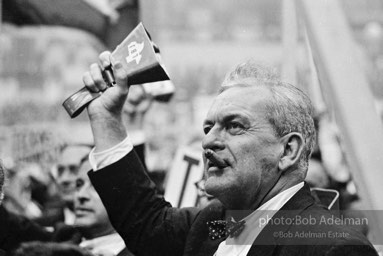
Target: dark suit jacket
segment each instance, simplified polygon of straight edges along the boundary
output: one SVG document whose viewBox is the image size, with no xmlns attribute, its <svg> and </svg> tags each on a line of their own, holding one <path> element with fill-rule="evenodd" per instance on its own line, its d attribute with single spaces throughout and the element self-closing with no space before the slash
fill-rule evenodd
<svg viewBox="0 0 383 256">
<path fill-rule="evenodd" d="M 209 240 L 206 222 L 210 220 L 223 219 L 226 211 L 218 200 L 203 209 L 191 208 L 174 208 L 160 196 L 156 192 L 155 187 L 145 173 L 142 165 L 138 159 L 136 153 L 132 151 L 119 161 L 101 170 L 94 172 L 89 172 L 90 179 L 98 192 L 107 210 L 112 223 L 115 228 L 125 241 L 128 248 L 136 255 L 205 255 L 212 256 L 222 240 Z M 378 255 L 372 246 L 364 236 L 351 229 L 342 226 L 322 225 L 287 225 L 277 226 L 267 225 L 259 235 L 247 255 L 374 255 Z M 306 185 L 297 193 L 275 214 L 274 218 L 279 218 L 286 215 L 318 218 L 322 216 L 331 217 L 330 213 L 316 203 L 310 192 L 309 187 Z M 277 231 L 289 232 L 347 232 L 350 236 L 340 239 L 329 239 L 325 242 L 321 239 L 302 240 L 286 239 L 280 239 L 273 234 Z"/>
</svg>

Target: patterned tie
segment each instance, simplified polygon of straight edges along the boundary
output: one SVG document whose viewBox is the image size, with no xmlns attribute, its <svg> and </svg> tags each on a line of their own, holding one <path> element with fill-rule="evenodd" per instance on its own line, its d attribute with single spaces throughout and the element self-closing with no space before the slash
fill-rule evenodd
<svg viewBox="0 0 383 256">
<path fill-rule="evenodd" d="M 208 221 L 207 223 L 209 231 L 209 239 L 214 240 L 230 236 L 231 237 L 235 237 L 239 235 L 241 233 L 245 226 L 245 220 L 244 220 L 237 222 L 232 218 L 228 220 L 220 220 Z"/>
</svg>

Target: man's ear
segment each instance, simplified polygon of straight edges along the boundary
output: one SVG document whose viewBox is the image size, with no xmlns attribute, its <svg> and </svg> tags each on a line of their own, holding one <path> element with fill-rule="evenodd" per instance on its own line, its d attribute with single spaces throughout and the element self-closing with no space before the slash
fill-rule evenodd
<svg viewBox="0 0 383 256">
<path fill-rule="evenodd" d="M 281 138 L 281 141 L 284 147 L 283 152 L 278 164 L 279 169 L 283 172 L 287 170 L 292 166 L 296 165 L 299 161 L 300 160 L 304 145 L 304 141 L 302 136 L 301 134 L 296 132 L 293 132 L 286 135 Z"/>
</svg>

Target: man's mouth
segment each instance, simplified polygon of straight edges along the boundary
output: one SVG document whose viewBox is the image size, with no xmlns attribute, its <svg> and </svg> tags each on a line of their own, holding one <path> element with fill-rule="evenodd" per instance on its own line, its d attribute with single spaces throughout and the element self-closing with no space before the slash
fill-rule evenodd
<svg viewBox="0 0 383 256">
<path fill-rule="evenodd" d="M 204 154 L 207 160 L 207 170 L 216 169 L 222 169 L 228 166 L 229 164 L 222 158 L 212 150 L 208 149 L 209 150 L 206 150 Z"/>
<path fill-rule="evenodd" d="M 81 207 L 77 207 L 76 209 L 75 207 L 75 214 L 77 215 L 81 215 L 86 214 L 92 212 L 92 210 L 88 208 Z"/>
<path fill-rule="evenodd" d="M 61 190 L 63 194 L 73 194 L 74 193 L 74 189 L 70 187 L 62 187 Z"/>
</svg>

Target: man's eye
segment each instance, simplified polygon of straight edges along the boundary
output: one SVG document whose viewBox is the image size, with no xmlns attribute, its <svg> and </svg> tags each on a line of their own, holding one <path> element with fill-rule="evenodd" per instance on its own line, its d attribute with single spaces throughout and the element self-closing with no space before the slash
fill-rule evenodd
<svg viewBox="0 0 383 256">
<path fill-rule="evenodd" d="M 59 165 L 57 168 L 57 175 L 60 176 L 62 175 L 65 170 L 65 166 L 63 166 Z"/>
<path fill-rule="evenodd" d="M 203 129 L 204 134 L 208 134 L 211 129 L 211 126 L 204 126 Z"/>
<path fill-rule="evenodd" d="M 79 169 L 80 168 L 76 165 L 69 165 L 68 167 L 71 173 L 73 174 L 77 174 Z"/>
<path fill-rule="evenodd" d="M 80 189 L 84 184 L 85 182 L 83 180 L 79 179 L 77 180 L 76 181 L 76 189 Z"/>
<path fill-rule="evenodd" d="M 235 122 L 232 122 L 228 123 L 227 127 L 226 127 L 229 132 L 233 133 L 237 133 L 243 130 L 243 128 L 244 128 L 242 124 Z"/>
</svg>

